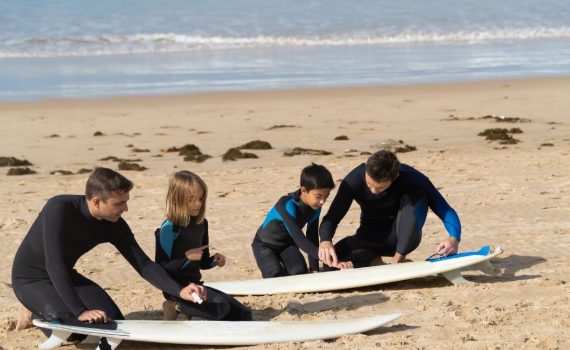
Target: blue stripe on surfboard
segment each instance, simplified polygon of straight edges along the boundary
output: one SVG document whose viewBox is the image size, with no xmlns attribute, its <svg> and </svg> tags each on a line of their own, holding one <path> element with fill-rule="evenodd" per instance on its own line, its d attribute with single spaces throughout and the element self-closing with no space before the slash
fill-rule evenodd
<svg viewBox="0 0 570 350">
<path fill-rule="evenodd" d="M 464 252 L 444 257 L 435 258 L 431 258 L 425 261 L 433 262 L 437 262 L 440 261 L 447 260 L 469 256 L 477 255 L 481 256 L 485 256 L 491 254 L 491 250 L 490 246 L 484 246 L 478 251 Z"/>
</svg>

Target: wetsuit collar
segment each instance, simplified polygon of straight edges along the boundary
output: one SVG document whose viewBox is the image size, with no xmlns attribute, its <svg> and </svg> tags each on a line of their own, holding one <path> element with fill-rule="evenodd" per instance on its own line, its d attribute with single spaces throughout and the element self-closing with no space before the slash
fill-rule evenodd
<svg viewBox="0 0 570 350">
<path fill-rule="evenodd" d="M 311 212 L 315 211 L 308 205 L 303 202 L 300 198 L 301 189 L 298 189 L 288 194 L 290 196 L 298 203 L 300 209 L 304 212 L 305 212 L 308 210 Z"/>
<path fill-rule="evenodd" d="M 79 208 L 82 215 L 86 220 L 95 222 L 99 221 L 90 213 L 86 198 L 83 194 L 81 197 L 80 206 Z"/>
</svg>

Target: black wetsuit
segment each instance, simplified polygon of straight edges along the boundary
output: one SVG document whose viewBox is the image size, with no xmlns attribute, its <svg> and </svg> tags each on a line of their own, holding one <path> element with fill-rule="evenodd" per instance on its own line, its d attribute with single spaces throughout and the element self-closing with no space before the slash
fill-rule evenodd
<svg viewBox="0 0 570 350">
<path fill-rule="evenodd" d="M 17 251 L 12 268 L 12 283 L 15 294 L 19 301 L 36 316 L 47 320 L 74 321 L 83 311 L 97 309 L 105 311 L 111 319 L 124 319 L 122 313 L 107 293 L 94 282 L 83 276 L 74 269 L 74 265 L 81 256 L 101 243 L 111 243 L 140 275 L 156 287 L 177 296 L 182 288 L 162 268 L 148 257 L 137 243 L 128 225 L 122 218 L 115 222 L 96 219 L 90 214 L 85 197 L 78 195 L 64 195 L 50 198 L 33 224 Z"/>
<path fill-rule="evenodd" d="M 391 256 L 397 252 L 405 256 L 416 249 L 421 240 L 421 231 L 426 218 L 428 207 L 442 220 L 448 233 L 459 241 L 461 232 L 461 225 L 456 212 L 445 200 L 425 175 L 405 164 L 401 165 L 400 174 L 387 190 L 377 195 L 371 193 L 365 181 L 365 164 L 361 164 L 349 173 L 340 184 L 338 191 L 320 227 L 319 234 L 322 241 L 331 241 L 339 223 L 346 214 L 354 199 L 361 207 L 360 225 L 355 235 L 344 238 L 334 246 L 339 260 L 346 261 L 352 261 L 356 267 L 367 266 L 370 260 L 379 255 Z"/>
<path fill-rule="evenodd" d="M 285 196 L 281 197 L 267 215 L 263 223 L 257 231 L 252 244 L 253 253 L 264 278 L 308 273 L 305 259 L 299 250 L 299 248 L 309 255 L 310 271 L 319 271 L 318 256 L 318 221 L 321 209 L 314 210 L 299 199 L 299 189 Z M 306 237 L 301 230 L 307 223 L 307 232 Z"/>
<path fill-rule="evenodd" d="M 191 223 L 185 227 L 177 226 L 167 219 L 156 232 L 156 262 L 163 266 L 172 278 L 182 285 L 186 285 L 191 283 L 202 284 L 200 270 L 213 268 L 216 263 L 208 248 L 204 249 L 201 261 L 190 261 L 185 254 L 187 250 L 204 246 L 209 244 L 208 223 L 205 218 L 201 224 Z M 187 315 L 213 320 L 240 321 L 252 320 L 251 311 L 232 297 L 216 289 L 206 286 L 207 300 L 200 304 L 187 301 L 169 293 L 164 293 L 165 298 L 177 302 L 181 312 Z"/>
</svg>

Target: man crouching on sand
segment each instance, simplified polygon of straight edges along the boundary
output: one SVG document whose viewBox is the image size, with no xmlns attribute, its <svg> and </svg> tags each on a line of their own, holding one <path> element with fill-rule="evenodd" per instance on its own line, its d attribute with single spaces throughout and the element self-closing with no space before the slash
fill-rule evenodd
<svg viewBox="0 0 570 350">
<path fill-rule="evenodd" d="M 76 320 L 92 323 L 106 323 L 112 320 L 123 320 L 124 316 L 109 295 L 98 285 L 76 271 L 73 266 L 81 256 L 101 243 L 111 243 L 140 275 L 156 287 L 171 295 L 177 295 L 193 303 L 192 292 L 197 293 L 202 299 L 206 300 L 206 293 L 202 285 L 192 284 L 182 287 L 172 280 L 162 267 L 151 260 L 144 252 L 136 241 L 128 225 L 121 216 L 128 208 L 129 192 L 134 184 L 119 173 L 107 168 L 96 168 L 87 180 L 85 195 L 61 195 L 49 199 L 30 229 L 17 251 L 12 268 L 12 285 L 16 296 L 24 307 L 20 308 L 17 329 L 30 328 L 32 317 L 50 320 Z"/>
</svg>

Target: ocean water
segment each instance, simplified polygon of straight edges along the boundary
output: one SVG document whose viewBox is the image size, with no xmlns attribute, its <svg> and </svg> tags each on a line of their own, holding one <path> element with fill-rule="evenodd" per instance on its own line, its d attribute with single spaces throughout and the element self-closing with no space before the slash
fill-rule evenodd
<svg viewBox="0 0 570 350">
<path fill-rule="evenodd" d="M 20 1 L 0 0 L 0 100 L 34 100 L 50 98 L 96 98 L 119 95 L 162 94 L 214 91 L 270 89 L 306 87 L 359 86 L 441 82 L 570 75 L 570 4 L 564 0 L 541 1 L 535 0 L 405 0 L 397 2 L 390 0 L 294 0 L 290 1 L 250 0 L 150 0 L 92 1 L 80 0 Z"/>
</svg>

